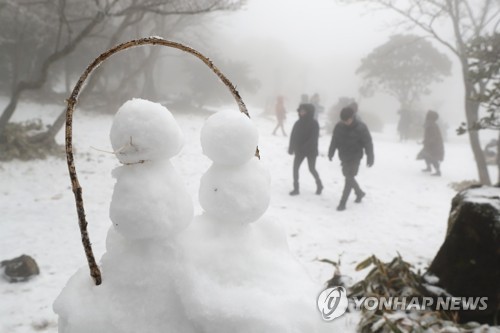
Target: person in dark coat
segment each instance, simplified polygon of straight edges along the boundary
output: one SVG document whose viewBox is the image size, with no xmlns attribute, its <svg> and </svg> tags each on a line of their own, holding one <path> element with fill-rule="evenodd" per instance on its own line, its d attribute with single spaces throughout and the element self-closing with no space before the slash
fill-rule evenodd
<svg viewBox="0 0 500 333">
<path fill-rule="evenodd" d="M 429 110 L 426 115 L 424 129 L 423 147 L 417 157 L 419 159 L 424 159 L 427 167 L 422 171 L 427 172 L 431 172 L 432 170 L 431 166 L 433 166 L 435 170 L 434 176 L 441 176 L 440 165 L 444 158 L 444 145 L 440 129 L 437 123 L 439 116 L 437 112 Z"/>
<path fill-rule="evenodd" d="M 299 105 L 298 112 L 299 118 L 294 125 L 290 136 L 289 153 L 290 154 L 295 156 L 293 164 L 293 191 L 290 192 L 290 195 L 299 195 L 299 169 L 303 161 L 307 158 L 308 165 L 310 173 L 313 175 L 317 185 L 316 194 L 321 194 L 323 187 L 320 177 L 315 166 L 318 153 L 319 124 L 314 118 L 315 109 L 313 105 L 309 103 L 304 103 Z"/>
<path fill-rule="evenodd" d="M 328 155 L 330 162 L 337 151 L 342 167 L 342 171 L 345 178 L 345 183 L 341 199 L 337 209 L 339 211 L 345 210 L 348 198 L 353 188 L 356 196 L 355 202 L 360 203 L 366 194 L 361 189 L 355 178 L 358 172 L 361 160 L 363 156 L 363 149 L 367 156 L 367 164 L 370 168 L 374 163 L 374 154 L 372 138 L 367 126 L 356 116 L 355 110 L 351 107 L 346 107 L 341 110 L 340 116 L 341 120 L 334 128 Z"/>
</svg>

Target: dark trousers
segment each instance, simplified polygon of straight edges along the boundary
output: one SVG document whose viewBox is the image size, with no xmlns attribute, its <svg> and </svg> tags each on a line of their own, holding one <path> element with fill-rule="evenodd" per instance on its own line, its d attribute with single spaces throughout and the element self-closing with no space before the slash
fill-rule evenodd
<svg viewBox="0 0 500 333">
<path fill-rule="evenodd" d="M 433 166 L 436 172 L 440 172 L 440 163 L 437 159 L 430 157 L 425 157 L 424 159 L 426 163 L 428 171 L 429 170 L 431 170 L 431 165 Z"/>
<path fill-rule="evenodd" d="M 317 186 L 321 186 L 321 180 L 315 166 L 317 157 L 316 155 L 310 155 L 308 156 L 300 154 L 295 154 L 295 156 L 293 166 L 293 173 L 294 189 L 299 189 L 299 170 L 301 165 L 305 158 L 307 158 L 308 165 L 310 173 L 312 174 L 316 182 Z"/>
<path fill-rule="evenodd" d="M 355 178 L 358 172 L 360 164 L 360 160 L 350 161 L 342 162 L 342 171 L 345 178 L 345 183 L 342 195 L 340 202 L 340 205 L 345 206 L 346 203 L 352 190 L 354 189 L 355 194 L 358 196 L 362 194 L 363 192 L 360 187 Z"/>
</svg>

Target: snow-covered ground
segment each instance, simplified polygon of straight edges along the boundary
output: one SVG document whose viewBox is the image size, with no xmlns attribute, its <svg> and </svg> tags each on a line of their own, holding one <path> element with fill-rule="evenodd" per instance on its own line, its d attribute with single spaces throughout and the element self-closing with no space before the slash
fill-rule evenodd
<svg viewBox="0 0 500 333">
<path fill-rule="evenodd" d="M 342 273 L 357 279 L 367 273 L 354 271 L 354 265 L 373 253 L 385 261 L 400 253 L 404 259 L 423 269 L 429 264 L 444 239 L 451 199 L 456 193 L 448 184 L 476 178 L 475 166 L 465 137 L 456 138 L 452 133 L 446 145 L 446 155 L 441 177 L 433 177 L 421 172 L 423 163 L 414 159 L 420 147 L 417 142 L 399 143 L 393 127 L 387 125 L 384 133 L 373 133 L 375 149 L 375 165 L 368 170 L 363 163 L 357 180 L 367 195 L 361 204 L 355 204 L 352 197 L 345 212 L 336 212 L 336 207 L 342 191 L 343 179 L 337 157 L 330 163 L 326 157 L 330 135 L 323 132 L 320 141 L 320 155 L 317 166 L 325 187 L 322 196 L 315 195 L 314 179 L 308 172 L 306 162 L 301 169 L 301 194 L 293 198 L 288 195 L 292 185 L 292 157 L 287 154 L 288 138 L 271 135 L 275 120 L 257 116 L 262 110 L 249 108 L 260 133 L 259 145 L 262 161 L 268 165 L 271 173 L 271 205 L 264 216 L 280 222 L 285 228 L 291 250 L 303 264 L 319 288 L 332 275 L 332 267 L 315 259 L 322 258 L 337 260 L 341 255 Z M 44 331 L 57 333 L 57 318 L 52 309 L 53 302 L 70 277 L 80 267 L 86 264 L 77 224 L 77 217 L 65 159 L 51 158 L 41 161 L 0 163 L 0 261 L 24 254 L 33 256 L 40 266 L 41 274 L 28 282 L 11 284 L 0 278 L 0 332 L 14 333 Z M 76 165 L 83 191 L 91 241 L 97 258 L 101 257 L 105 250 L 105 238 L 109 225 L 109 206 L 115 180 L 111 176 L 111 170 L 119 164 L 114 156 L 100 150 L 111 151 L 109 132 L 112 116 L 83 113 L 77 109 L 74 124 L 74 145 L 77 151 Z M 194 200 L 196 214 L 201 212 L 197 197 L 200 178 L 212 162 L 202 154 L 199 136 L 204 119 L 193 115 L 176 114 L 176 118 L 185 134 L 187 143 L 181 153 L 172 161 L 184 180 Z M 23 104 L 13 120 L 41 117 L 49 122 L 62 110 L 63 106 L 43 106 Z M 344 332 L 354 332 L 355 319 L 350 314 L 341 321 Z M 286 125 L 289 130 L 296 119 L 295 112 L 290 112 Z M 63 143 L 63 130 L 57 140 Z"/>
</svg>

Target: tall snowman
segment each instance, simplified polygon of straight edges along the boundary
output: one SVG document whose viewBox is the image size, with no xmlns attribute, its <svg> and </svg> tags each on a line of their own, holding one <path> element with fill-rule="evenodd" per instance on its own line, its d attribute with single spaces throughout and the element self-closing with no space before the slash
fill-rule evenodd
<svg viewBox="0 0 500 333">
<path fill-rule="evenodd" d="M 102 285 L 94 286 L 86 269 L 81 269 L 72 277 L 55 302 L 54 309 L 59 316 L 59 333 L 71 333 L 104 332 L 108 333 L 139 332 L 196 332 L 185 316 L 173 283 L 179 274 L 179 256 L 183 256 L 176 237 L 193 219 L 193 208 L 191 198 L 170 161 L 172 157 L 179 153 L 183 143 L 182 133 L 171 113 L 163 105 L 140 99 L 133 99 L 121 106 L 114 118 L 110 133 L 111 144 L 121 165 L 112 172 L 116 182 L 110 207 L 111 226 L 106 241 L 106 251 L 101 260 L 103 279 Z"/>
<path fill-rule="evenodd" d="M 204 211 L 181 236 L 187 259 L 184 278 L 179 281 L 179 290 L 186 291 L 181 299 L 191 322 L 198 326 L 200 332 L 278 333 L 315 332 L 318 318 L 315 308 L 316 288 L 301 266 L 290 253 L 283 230 L 277 224 L 262 217 L 270 203 L 270 178 L 267 168 L 255 156 L 258 139 L 258 132 L 252 121 L 245 115 L 236 111 L 221 111 L 209 117 L 201 131 L 201 143 L 204 154 L 214 162 L 201 179 L 198 199 Z"/>
</svg>

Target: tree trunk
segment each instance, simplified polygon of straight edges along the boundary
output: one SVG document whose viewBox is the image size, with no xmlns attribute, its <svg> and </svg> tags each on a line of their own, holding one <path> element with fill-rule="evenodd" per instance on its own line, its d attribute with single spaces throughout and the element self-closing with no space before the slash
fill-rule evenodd
<svg viewBox="0 0 500 333">
<path fill-rule="evenodd" d="M 497 144 L 496 161 L 497 166 L 498 170 L 497 181 L 497 185 L 495 185 L 500 187 L 500 130 L 498 133 Z"/>
<path fill-rule="evenodd" d="M 14 113 L 16 109 L 19 99 L 21 93 L 24 89 L 24 86 L 22 84 L 18 84 L 12 90 L 9 103 L 4 110 L 4 111 L 0 117 L 0 142 L 7 140 L 4 136 L 4 131 L 7 124 L 10 119 Z"/>
<path fill-rule="evenodd" d="M 158 93 L 155 82 L 155 69 L 158 59 L 160 49 L 155 47 L 150 48 L 150 52 L 142 72 L 144 77 L 144 83 L 142 91 L 142 96 L 147 99 L 154 100 L 158 99 Z"/>
<path fill-rule="evenodd" d="M 467 123 L 467 128 L 473 128 L 477 123 L 479 119 L 479 111 L 480 103 L 473 97 L 478 95 L 476 89 L 469 75 L 468 60 L 466 56 L 466 48 L 460 36 L 458 40 L 460 55 L 460 59 L 464 85 L 465 110 Z M 482 149 L 479 137 L 479 132 L 476 130 L 469 130 L 468 133 L 471 147 L 478 172 L 479 182 L 484 185 L 491 185 L 491 182 L 484 153 Z"/>
<path fill-rule="evenodd" d="M 482 149 L 479 137 L 479 132 L 475 130 L 469 130 L 468 133 L 471 147 L 476 163 L 477 171 L 478 169 L 479 182 L 484 185 L 491 185 L 491 182 L 484 153 Z M 465 96 L 465 107 L 467 123 L 469 128 L 476 124 L 478 120 L 479 103 L 474 101 L 470 99 L 471 93 L 470 87 L 466 87 Z"/>
</svg>

